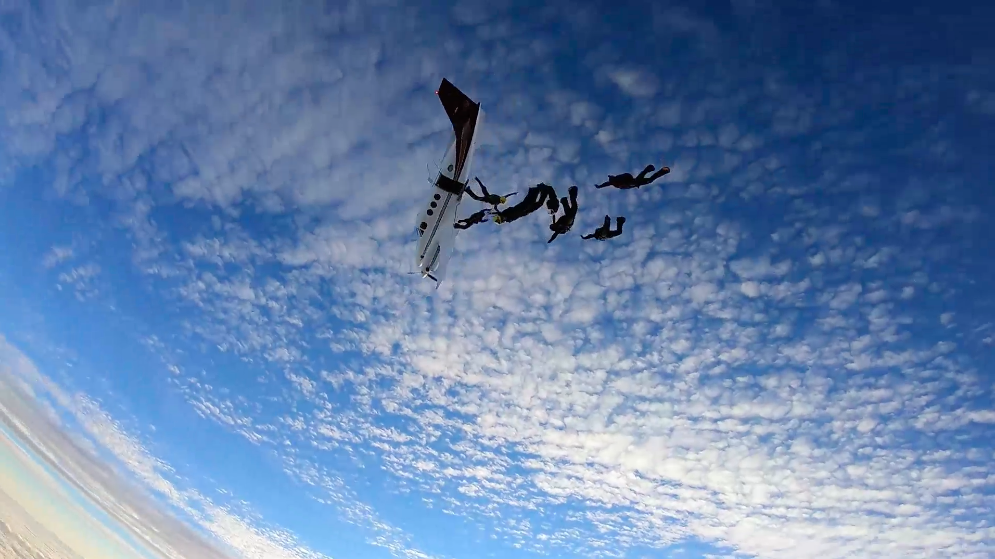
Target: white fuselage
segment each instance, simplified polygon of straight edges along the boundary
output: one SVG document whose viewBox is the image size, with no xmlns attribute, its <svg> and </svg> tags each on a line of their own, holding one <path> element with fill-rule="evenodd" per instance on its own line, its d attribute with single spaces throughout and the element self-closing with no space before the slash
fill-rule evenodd
<svg viewBox="0 0 995 559">
<path fill-rule="evenodd" d="M 457 219 L 459 206 L 463 196 L 463 190 L 471 177 L 471 166 L 481 127 L 483 112 L 481 109 L 477 115 L 474 134 L 462 168 L 456 177 L 455 170 L 457 154 L 455 137 L 441 163 L 440 176 L 462 185 L 457 194 L 451 186 L 448 190 L 434 185 L 431 196 L 424 209 L 419 215 L 418 229 L 420 238 L 417 246 L 416 263 L 419 272 L 424 276 L 431 277 L 438 283 L 443 281 L 450 258 L 454 249 L 457 231 L 454 226 Z"/>
</svg>

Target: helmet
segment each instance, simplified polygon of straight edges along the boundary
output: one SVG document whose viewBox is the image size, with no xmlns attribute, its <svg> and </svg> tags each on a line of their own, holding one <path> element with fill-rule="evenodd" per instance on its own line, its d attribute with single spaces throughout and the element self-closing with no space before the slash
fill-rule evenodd
<svg viewBox="0 0 995 559">
<path fill-rule="evenodd" d="M 504 220 L 500 213 L 495 213 L 497 214 L 493 214 L 493 222 L 499 224 L 504 222 Z"/>
<path fill-rule="evenodd" d="M 507 198 L 503 196 L 500 196 L 499 199 L 499 204 L 503 204 L 507 202 Z"/>
</svg>

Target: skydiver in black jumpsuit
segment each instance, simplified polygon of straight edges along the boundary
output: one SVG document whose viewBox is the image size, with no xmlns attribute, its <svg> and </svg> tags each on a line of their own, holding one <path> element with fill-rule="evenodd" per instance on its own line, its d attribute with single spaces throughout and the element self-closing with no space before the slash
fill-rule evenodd
<svg viewBox="0 0 995 559">
<path fill-rule="evenodd" d="M 611 220 L 609 215 L 606 215 L 602 226 L 595 230 L 594 234 L 584 235 L 583 234 L 582 239 L 589 239 L 593 238 L 602 241 L 622 235 L 624 223 L 626 219 L 623 215 L 616 218 L 617 230 L 613 231 L 611 229 Z"/>
<path fill-rule="evenodd" d="M 464 230 L 469 228 L 470 226 L 487 221 L 486 217 L 490 211 L 489 209 L 484 209 L 470 215 L 466 218 L 455 222 L 453 226 L 457 229 Z"/>
<path fill-rule="evenodd" d="M 609 175 L 609 181 L 595 186 L 597 188 L 604 188 L 609 186 L 613 186 L 620 189 L 627 189 L 638 188 L 650 184 L 658 178 L 669 173 L 671 168 L 665 166 L 648 178 L 645 176 L 656 169 L 652 164 L 646 166 L 635 178 L 629 173 L 624 173 L 620 175 Z"/>
<path fill-rule="evenodd" d="M 563 197 L 560 201 L 564 211 L 564 215 L 555 219 L 549 228 L 554 233 L 546 243 L 550 243 L 558 236 L 562 234 L 566 234 L 573 226 L 578 209 L 577 198 L 578 190 L 578 186 L 571 186 L 568 190 L 569 194 L 569 198 Z"/>
<path fill-rule="evenodd" d="M 494 211 L 498 211 L 498 206 L 507 202 L 507 198 L 518 193 L 516 192 L 504 195 L 498 195 L 489 193 L 485 185 L 476 176 L 474 178 L 481 188 L 482 195 L 479 196 L 474 193 L 468 185 L 465 189 L 466 193 L 475 200 L 493 206 Z"/>
<path fill-rule="evenodd" d="M 542 207 L 544 203 L 551 214 L 555 214 L 559 207 L 559 203 L 557 199 L 556 193 L 552 186 L 540 182 L 537 186 L 528 188 L 529 190 L 522 201 L 514 206 L 505 209 L 494 214 L 494 223 L 509 223 L 526 216 Z"/>
</svg>

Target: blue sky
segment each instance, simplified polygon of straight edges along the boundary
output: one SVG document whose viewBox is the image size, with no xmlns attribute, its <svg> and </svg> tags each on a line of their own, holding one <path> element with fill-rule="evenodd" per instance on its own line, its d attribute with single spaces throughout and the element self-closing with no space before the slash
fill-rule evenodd
<svg viewBox="0 0 995 559">
<path fill-rule="evenodd" d="M 992 443 L 995 333 L 991 212 L 995 208 L 988 140 L 995 124 L 995 54 L 986 27 L 993 9 L 951 2 L 916 8 L 820 2 L 804 8 L 757 1 L 700 4 L 487 2 L 444 3 L 167 3 L 37 2 L 4 7 L 0 21 L 0 332 L 19 363 L 33 363 L 32 384 L 72 433 L 192 528 L 243 558 L 680 557 L 983 557 L 995 552 L 995 447 Z M 452 130 L 433 91 L 444 76 L 482 104 L 488 114 L 473 172 L 496 191 L 514 191 L 544 180 L 562 191 L 580 184 L 580 212 L 573 233 L 548 245 L 545 216 L 504 225 L 480 224 L 461 234 L 442 288 L 411 275 L 417 214 L 429 193 L 428 170 L 442 155 Z M 594 190 L 609 173 L 636 172 L 648 163 L 671 166 L 670 175 L 639 191 Z M 607 214 L 627 216 L 625 235 L 609 242 L 581 241 Z"/>
</svg>

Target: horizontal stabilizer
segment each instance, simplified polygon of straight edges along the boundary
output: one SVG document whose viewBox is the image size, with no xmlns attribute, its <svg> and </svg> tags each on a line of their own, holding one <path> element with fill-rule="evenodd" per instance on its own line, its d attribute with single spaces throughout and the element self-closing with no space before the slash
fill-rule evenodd
<svg viewBox="0 0 995 559">
<path fill-rule="evenodd" d="M 475 103 L 447 79 L 443 78 L 438 90 L 438 94 L 441 102 L 449 118 L 453 125 L 455 135 L 458 139 L 462 136 L 462 132 L 466 124 L 471 121 L 475 121 L 479 108 L 479 104 Z"/>
<path fill-rule="evenodd" d="M 455 162 L 451 177 L 458 182 L 465 182 L 462 177 L 473 142 L 480 110 L 480 104 L 474 102 L 444 77 L 437 92 L 453 126 L 455 138 Z"/>
</svg>

